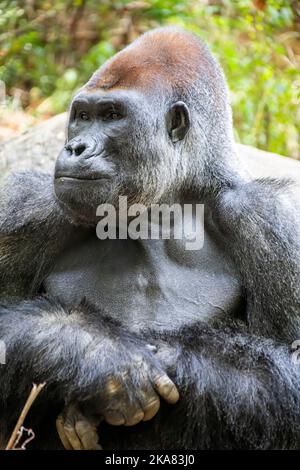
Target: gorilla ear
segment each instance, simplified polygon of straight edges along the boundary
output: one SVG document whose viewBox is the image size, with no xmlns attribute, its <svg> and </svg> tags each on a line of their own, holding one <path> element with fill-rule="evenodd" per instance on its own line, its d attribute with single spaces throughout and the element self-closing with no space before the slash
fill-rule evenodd
<svg viewBox="0 0 300 470">
<path fill-rule="evenodd" d="M 183 140 L 190 126 L 190 120 L 189 111 L 185 103 L 180 100 L 172 105 L 167 114 L 167 127 L 168 133 L 173 143 Z"/>
</svg>

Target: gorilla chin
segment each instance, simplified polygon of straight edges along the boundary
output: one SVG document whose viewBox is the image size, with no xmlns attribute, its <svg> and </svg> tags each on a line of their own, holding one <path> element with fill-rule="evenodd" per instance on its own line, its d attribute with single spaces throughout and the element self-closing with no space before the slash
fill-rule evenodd
<svg viewBox="0 0 300 470">
<path fill-rule="evenodd" d="M 96 211 L 98 206 L 107 202 L 110 197 L 112 184 L 112 178 L 104 175 L 98 178 L 80 178 L 68 176 L 55 176 L 54 181 L 54 188 L 55 194 L 63 210 L 70 210 L 73 220 L 76 213 L 75 219 L 81 222 L 89 225 L 93 225 L 97 222 L 96 215 Z"/>
</svg>

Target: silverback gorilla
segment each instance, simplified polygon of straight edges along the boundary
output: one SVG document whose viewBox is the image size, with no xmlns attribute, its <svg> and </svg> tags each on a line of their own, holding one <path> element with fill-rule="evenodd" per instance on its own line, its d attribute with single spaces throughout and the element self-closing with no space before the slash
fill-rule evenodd
<svg viewBox="0 0 300 470">
<path fill-rule="evenodd" d="M 7 347 L 6 364 L 1 365 L 0 410 L 2 445 L 6 442 L 33 382 L 46 382 L 47 386 L 32 409 L 26 424 L 36 430 L 32 448 L 103 449 L 241 449 L 300 448 L 300 368 L 291 360 L 290 347 L 293 341 L 300 338 L 300 229 L 290 182 L 271 179 L 251 179 L 240 170 L 235 158 L 230 108 L 223 74 L 207 48 L 194 35 L 167 27 L 147 33 L 107 62 L 76 95 L 71 105 L 67 141 L 57 160 L 54 177 L 36 172 L 24 172 L 11 177 L 0 193 L 0 259 L 1 273 L 0 338 Z M 148 209 L 152 203 L 203 203 L 205 208 L 205 236 L 203 249 L 196 251 L 185 251 L 184 240 L 98 239 L 96 235 L 96 209 L 102 202 L 117 205 L 120 194 L 132 203 L 143 203 Z"/>
</svg>

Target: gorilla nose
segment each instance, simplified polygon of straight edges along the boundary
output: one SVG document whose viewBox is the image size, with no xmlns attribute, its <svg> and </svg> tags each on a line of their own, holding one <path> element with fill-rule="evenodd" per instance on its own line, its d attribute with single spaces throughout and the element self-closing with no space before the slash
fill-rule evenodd
<svg viewBox="0 0 300 470">
<path fill-rule="evenodd" d="M 66 150 L 70 156 L 79 156 L 81 155 L 87 150 L 88 146 L 85 142 L 79 141 L 72 141 L 74 142 L 69 142 L 65 147 Z"/>
</svg>

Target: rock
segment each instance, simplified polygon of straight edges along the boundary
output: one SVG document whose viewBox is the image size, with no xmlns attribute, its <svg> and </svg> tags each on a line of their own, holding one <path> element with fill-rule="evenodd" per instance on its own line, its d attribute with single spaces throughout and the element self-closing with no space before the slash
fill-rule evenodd
<svg viewBox="0 0 300 470">
<path fill-rule="evenodd" d="M 255 177 L 276 177 L 278 178 L 289 177 L 295 180 L 300 184 L 300 161 L 299 161 L 273 153 L 263 151 L 250 146 L 240 144 L 236 144 L 237 146 L 239 157 L 241 161 L 246 167 L 249 172 Z"/>
<path fill-rule="evenodd" d="M 3 143 L 0 152 L 0 179 L 5 176 L 10 172 L 25 169 L 31 169 L 42 170 L 50 172 L 53 170 L 54 162 L 64 143 L 67 120 L 67 114 L 65 113 L 56 116 L 30 129 L 18 137 L 12 139 Z M 299 182 L 299 192 L 300 190 L 300 162 L 275 154 L 265 152 L 249 146 L 237 144 L 237 151 L 238 157 L 249 172 L 255 177 L 263 176 L 284 177 L 291 177 L 295 179 Z"/>
<path fill-rule="evenodd" d="M 52 172 L 56 158 L 61 149 L 64 144 L 67 114 L 65 113 L 56 116 L 31 128 L 19 136 L 2 143 L 0 153 L 0 180 L 10 172 L 28 169 L 34 169 Z"/>
</svg>

